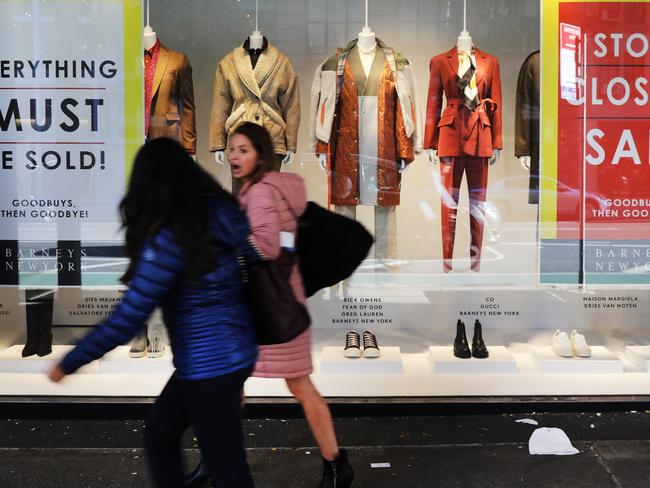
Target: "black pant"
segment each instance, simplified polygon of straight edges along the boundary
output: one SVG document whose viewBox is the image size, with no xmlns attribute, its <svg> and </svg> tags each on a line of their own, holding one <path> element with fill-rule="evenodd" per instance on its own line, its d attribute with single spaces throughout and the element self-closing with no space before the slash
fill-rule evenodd
<svg viewBox="0 0 650 488">
<path fill-rule="evenodd" d="M 145 431 L 145 444 L 149 466 L 156 487 L 180 488 L 183 481 L 183 465 L 181 453 L 181 436 L 189 425 L 193 427 L 208 471 L 215 485 L 224 488 L 254 488 L 246 458 L 241 415 L 241 393 L 244 382 L 251 372 L 251 367 L 228 374 L 205 380 L 191 381 L 180 380 L 173 374 L 150 412 Z"/>
</svg>

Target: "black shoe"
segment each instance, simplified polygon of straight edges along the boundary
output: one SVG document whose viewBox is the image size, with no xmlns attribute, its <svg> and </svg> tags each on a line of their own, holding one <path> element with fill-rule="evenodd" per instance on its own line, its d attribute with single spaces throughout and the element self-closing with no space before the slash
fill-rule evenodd
<svg viewBox="0 0 650 488">
<path fill-rule="evenodd" d="M 454 349 L 454 356 L 461 358 L 466 359 L 471 357 L 471 353 L 466 336 L 465 328 L 465 324 L 459 319 L 457 322 L 457 333 L 455 338 L 453 347 Z"/>
<path fill-rule="evenodd" d="M 483 340 L 482 335 L 482 326 L 478 319 L 476 319 L 474 325 L 474 334 L 472 344 L 472 355 L 473 357 L 481 359 L 489 357 L 489 352 Z"/>
<path fill-rule="evenodd" d="M 211 478 L 207 470 L 204 462 L 202 458 L 201 458 L 200 462 L 193 471 L 184 478 L 183 487 L 186 488 L 201 486 Z"/>
<path fill-rule="evenodd" d="M 323 476 L 318 488 L 347 488 L 351 486 L 354 476 L 354 472 L 347 458 L 347 453 L 345 449 L 339 449 L 339 456 L 333 461 L 329 461 L 323 458 Z"/>
</svg>

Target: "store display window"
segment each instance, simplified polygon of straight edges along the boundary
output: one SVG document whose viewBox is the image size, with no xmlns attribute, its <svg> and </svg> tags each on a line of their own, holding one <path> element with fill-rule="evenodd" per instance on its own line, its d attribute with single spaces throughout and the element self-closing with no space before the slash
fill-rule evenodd
<svg viewBox="0 0 650 488">
<path fill-rule="evenodd" d="M 352 276 L 311 296 L 313 377 L 323 395 L 334 397 L 632 395 L 649 393 L 650 333 L 646 319 L 650 300 L 650 199 L 647 195 L 649 159 L 650 2 L 579 0 L 238 0 L 177 2 L 168 0 L 0 1 L 0 164 L 0 396 L 149 397 L 157 395 L 174 368 L 163 317 L 157 310 L 131 341 L 90 364 L 60 386 L 49 383 L 43 373 L 119 303 L 126 287 L 120 280 L 127 264 L 117 207 L 127 183 L 134 154 L 145 140 L 172 137 L 227 190 L 240 191 L 229 164 L 229 134 L 245 121 L 266 127 L 273 141 L 275 171 L 296 173 L 304 179 L 310 201 L 362 223 L 375 238 L 369 254 Z M 245 391 L 251 397 L 288 397 L 283 383 L 251 377 Z"/>
</svg>

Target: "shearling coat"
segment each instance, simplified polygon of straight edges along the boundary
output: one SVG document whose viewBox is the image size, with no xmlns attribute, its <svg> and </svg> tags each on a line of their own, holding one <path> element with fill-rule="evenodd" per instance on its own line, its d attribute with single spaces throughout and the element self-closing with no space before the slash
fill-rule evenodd
<svg viewBox="0 0 650 488">
<path fill-rule="evenodd" d="M 515 157 L 530 156 L 531 160 L 528 202 L 532 204 L 539 203 L 539 153 L 540 81 L 539 63 L 540 59 L 540 52 L 536 51 L 528 56 L 520 70 L 517 85 L 515 115 Z"/>
<path fill-rule="evenodd" d="M 430 77 L 427 104 L 424 148 L 437 150 L 438 156 L 456 157 L 465 155 L 477 157 L 492 157 L 493 149 L 502 149 L 502 104 L 500 71 L 498 59 L 476 48 L 474 52 L 476 63 L 476 79 L 479 101 L 478 107 L 472 111 L 463 105 L 463 94 L 459 88 L 458 77 L 459 62 L 457 48 L 453 48 L 432 58 L 430 62 Z M 446 107 L 442 112 L 443 92 L 446 99 Z"/>
<path fill-rule="evenodd" d="M 191 65 L 187 56 L 183 53 L 173 51 L 161 44 L 152 87 L 152 98 L 149 127 L 147 137 L 151 139 L 166 137 L 174 139 L 181 143 L 188 153 L 195 154 L 196 150 L 196 130 L 194 96 Z"/>
<path fill-rule="evenodd" d="M 327 154 L 330 173 L 330 200 L 332 204 L 352 206 L 360 204 L 360 171 L 359 120 L 358 96 L 361 94 L 351 66 L 350 54 L 356 44 L 356 39 L 316 69 L 311 93 L 310 144 L 313 151 L 318 154 Z M 393 206 L 399 204 L 401 176 L 399 172 L 399 166 L 402 160 L 407 164 L 413 161 L 415 153 L 421 152 L 421 127 L 414 75 L 407 59 L 377 39 L 377 53 L 381 52 L 384 58 L 376 89 L 377 101 L 377 169 L 377 206 Z"/>
<path fill-rule="evenodd" d="M 298 131 L 300 120 L 300 103 L 298 80 L 290 60 L 270 42 L 267 47 L 260 55 L 254 69 L 248 51 L 241 46 L 236 48 L 219 62 L 216 70 L 211 114 L 209 150 L 213 152 L 227 150 L 228 135 L 239 125 L 245 122 L 251 122 L 261 125 L 267 129 L 272 136 L 275 154 L 285 154 L 289 151 L 296 152 Z"/>
<path fill-rule="evenodd" d="M 272 171 L 265 174 L 259 182 L 253 184 L 245 183 L 238 194 L 238 198 L 249 219 L 251 230 L 250 239 L 253 245 L 264 258 L 273 260 L 278 258 L 281 252 L 280 232 L 287 232 L 295 235 L 297 231 L 297 217 L 306 210 L 306 192 L 303 179 L 294 173 L 280 173 Z M 263 377 L 292 378 L 306 375 L 312 373 L 311 344 L 311 331 L 309 328 L 294 339 L 286 343 L 280 344 L 259 346 L 259 357 L 253 375 Z M 305 294 L 299 267 L 297 262 L 293 267 L 289 280 L 296 299 L 306 305 Z"/>
</svg>

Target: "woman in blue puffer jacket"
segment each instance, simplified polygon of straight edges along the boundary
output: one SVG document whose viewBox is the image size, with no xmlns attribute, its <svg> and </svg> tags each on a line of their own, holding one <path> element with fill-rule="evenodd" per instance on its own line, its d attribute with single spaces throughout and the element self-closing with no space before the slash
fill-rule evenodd
<svg viewBox="0 0 650 488">
<path fill-rule="evenodd" d="M 150 412 L 145 433 L 147 457 L 155 485 L 159 487 L 181 487 L 184 480 L 179 440 L 189 424 L 193 427 L 210 474 L 220 487 L 253 488 L 245 453 L 242 429 L 240 397 L 243 386 L 257 359 L 257 347 L 252 319 L 242 296 L 243 288 L 238 259 L 254 259 L 255 254 L 248 242 L 249 226 L 235 199 L 224 190 L 188 156 L 179 144 L 169 139 L 156 139 L 143 146 L 136 157 L 128 191 L 120 205 L 130 265 L 122 279 L 130 288 L 110 317 L 87 334 L 79 343 L 50 373 L 49 378 L 57 382 L 83 365 L 102 356 L 117 346 L 126 342 L 139 332 L 154 309 L 160 305 L 171 342 L 175 371 Z"/>
</svg>

